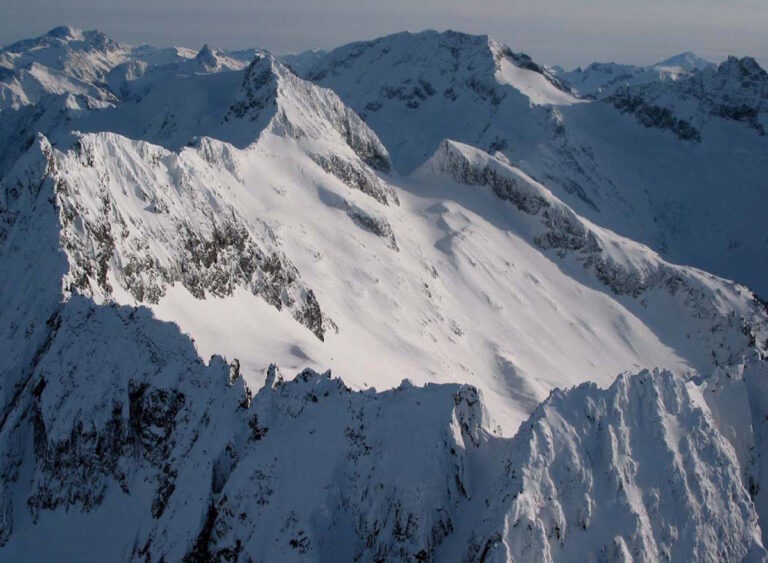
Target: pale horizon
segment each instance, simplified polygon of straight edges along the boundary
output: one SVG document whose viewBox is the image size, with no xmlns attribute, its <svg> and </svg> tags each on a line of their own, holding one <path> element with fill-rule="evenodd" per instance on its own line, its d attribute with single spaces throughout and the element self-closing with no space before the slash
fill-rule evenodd
<svg viewBox="0 0 768 563">
<path fill-rule="evenodd" d="M 197 3 L 165 2 L 162 7 L 145 0 L 138 1 L 129 6 L 112 7 L 96 0 L 76 0 L 56 4 L 48 0 L 10 0 L 0 11 L 4 16 L 0 24 L 0 44 L 7 45 L 24 38 L 38 36 L 59 25 L 101 30 L 115 40 L 131 44 L 148 43 L 158 47 L 177 46 L 198 50 L 204 43 L 223 49 L 264 48 L 276 53 L 293 53 L 315 48 L 328 50 L 353 41 L 362 41 L 402 31 L 448 30 L 488 35 L 544 63 L 570 69 L 597 61 L 649 65 L 688 50 L 717 64 L 729 55 L 754 57 L 763 67 L 768 67 L 768 41 L 764 40 L 768 23 L 768 3 L 746 0 L 730 3 L 717 1 L 695 2 L 684 0 L 663 3 L 655 0 L 640 8 L 625 2 L 608 3 L 601 0 L 580 2 L 578 7 L 564 0 L 547 0 L 534 7 L 517 3 L 511 5 L 492 0 L 469 7 L 455 2 L 439 3 L 432 0 L 415 5 L 400 0 L 382 7 L 370 2 L 339 0 L 319 6 L 306 0 L 279 3 L 270 1 L 252 5 L 240 0 L 225 0 L 213 8 Z"/>
</svg>

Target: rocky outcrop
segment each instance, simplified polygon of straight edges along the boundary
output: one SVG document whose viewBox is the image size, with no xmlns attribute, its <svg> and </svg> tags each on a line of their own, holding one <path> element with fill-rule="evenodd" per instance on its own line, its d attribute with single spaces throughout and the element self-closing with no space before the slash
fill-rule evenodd
<svg viewBox="0 0 768 563">
<path fill-rule="evenodd" d="M 681 140 L 692 141 L 701 141 L 701 135 L 699 131 L 684 119 L 677 118 L 669 108 L 659 106 L 648 103 L 641 95 L 633 95 L 629 87 L 618 88 L 615 94 L 606 98 L 607 102 L 612 103 L 620 112 L 633 114 L 644 127 L 669 130 Z"/>
<path fill-rule="evenodd" d="M 39 144 L 40 157 L 46 164 L 39 177 L 17 180 L 23 182 L 51 183 L 51 196 L 59 210 L 62 244 L 69 260 L 69 271 L 65 277 L 64 290 L 109 300 L 115 282 L 140 302 L 157 303 L 170 285 L 179 282 L 197 298 L 231 295 L 236 288 L 245 287 L 278 309 L 284 308 L 322 340 L 324 336 L 322 312 L 313 291 L 302 282 L 298 270 L 277 246 L 269 230 L 246 221 L 222 190 L 202 183 L 199 174 L 200 166 L 211 166 L 191 150 L 182 155 L 110 134 L 80 137 L 71 150 L 65 153 L 58 152 L 42 137 Z M 111 168 L 107 163 L 115 151 L 134 166 Z M 227 164 L 233 170 L 233 160 Z"/>
<path fill-rule="evenodd" d="M 360 191 L 386 206 L 392 203 L 399 206 L 399 201 L 394 190 L 383 181 L 374 173 L 366 168 L 355 163 L 333 154 L 326 156 L 319 154 L 313 154 L 310 158 L 323 169 L 336 177 L 349 187 Z"/>
<path fill-rule="evenodd" d="M 0 425 L 0 555 L 15 557 L 24 538 L 62 525 L 57 513 L 87 521 L 91 532 L 82 549 L 111 529 L 109 544 L 87 552 L 98 558 L 213 560 L 318 561 L 338 558 L 365 561 L 435 561 L 462 553 L 467 561 L 569 560 L 576 554 L 616 560 L 627 554 L 638 560 L 759 560 L 764 557 L 754 505 L 742 481 L 737 454 L 720 432 L 697 389 L 666 372 L 621 376 L 607 391 L 590 384 L 552 394 L 511 439 L 492 435 L 480 392 L 471 386 L 402 384 L 389 392 L 353 391 L 338 379 L 306 369 L 288 382 L 273 365 L 267 370 L 265 386 L 255 395 L 244 384 L 237 364 L 214 356 L 206 366 L 196 355 L 192 343 L 173 325 L 156 321 L 146 308 L 99 306 L 79 296 L 64 304 L 17 403 Z M 41 543 L 32 555 L 47 553 Z M 121 527 L 110 525 L 118 515 Z"/>
<path fill-rule="evenodd" d="M 390 248 L 397 251 L 398 247 L 395 236 L 390 224 L 384 217 L 372 215 L 356 205 L 345 202 L 344 207 L 347 214 L 355 223 L 365 230 L 368 231 L 385 240 Z"/>
<path fill-rule="evenodd" d="M 664 81 L 619 88 L 614 95 L 607 97 L 606 101 L 612 104 L 623 113 L 632 113 L 644 126 L 668 129 L 684 140 L 701 140 L 700 130 L 712 117 L 743 123 L 761 135 L 765 134 L 768 123 L 768 113 L 765 108 L 768 97 L 768 73 L 751 57 L 737 58 L 732 56 L 716 67 L 708 67 L 675 81 Z"/>
<path fill-rule="evenodd" d="M 388 153 L 375 134 L 365 124 L 356 113 L 349 108 L 330 90 L 323 88 L 297 77 L 271 55 L 256 58 L 246 70 L 238 97 L 225 117 L 225 121 L 246 118 L 251 121 L 257 121 L 265 127 L 269 125 L 273 131 L 298 140 L 307 138 L 309 142 L 323 138 L 338 136 L 362 162 L 377 170 L 388 171 L 391 165 Z"/>
<path fill-rule="evenodd" d="M 437 173 L 461 184 L 489 187 L 497 197 L 512 204 L 517 211 L 538 218 L 538 225 L 531 233 L 532 242 L 544 250 L 552 250 L 563 260 L 572 257 L 614 294 L 629 296 L 642 301 L 643 293 L 657 291 L 669 294 L 682 314 L 698 320 L 707 319 L 713 329 L 700 333 L 703 340 L 711 340 L 713 365 L 732 364 L 744 351 L 756 346 L 765 355 L 768 344 L 768 329 L 763 304 L 751 295 L 747 308 L 722 309 L 722 296 L 729 295 L 733 303 L 740 302 L 746 289 L 728 283 L 713 292 L 706 279 L 699 277 L 695 271 L 668 263 L 646 247 L 619 237 L 584 220 L 551 194 L 546 188 L 505 162 L 467 145 L 446 140 L 422 169 L 421 174 Z"/>
<path fill-rule="evenodd" d="M 536 191 L 531 189 L 526 183 L 518 180 L 513 175 L 501 173 L 502 167 L 494 160 L 490 160 L 486 163 L 468 158 L 461 150 L 460 145 L 451 141 L 445 140 L 441 145 L 432 161 L 432 165 L 437 172 L 448 176 L 460 183 L 478 186 L 489 186 L 498 197 L 513 204 L 519 210 L 527 214 L 536 215 L 542 210 L 550 206 L 550 202 Z"/>
<path fill-rule="evenodd" d="M 606 391 L 588 383 L 567 392 L 556 391 L 545 401 L 512 441 L 504 476 L 488 500 L 499 513 L 495 529 L 475 541 L 470 560 L 517 560 L 567 561 L 577 552 L 581 558 L 614 561 L 658 561 L 759 560 L 766 555 L 759 537 L 756 512 L 739 477 L 739 466 L 732 446 L 722 437 L 708 412 L 699 407 L 701 396 L 669 373 L 644 372 L 634 376 L 622 376 Z"/>
</svg>

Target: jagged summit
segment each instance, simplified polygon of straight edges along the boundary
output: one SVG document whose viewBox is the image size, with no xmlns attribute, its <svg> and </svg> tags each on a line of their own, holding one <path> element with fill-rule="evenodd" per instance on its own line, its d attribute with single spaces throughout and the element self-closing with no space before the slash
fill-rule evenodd
<svg viewBox="0 0 768 563">
<path fill-rule="evenodd" d="M 721 65 L 709 67 L 673 82 L 660 82 L 633 86 L 629 84 L 618 90 L 615 96 L 608 98 L 622 111 L 631 111 L 642 120 L 644 115 L 649 117 L 648 123 L 655 127 L 659 118 L 669 123 L 675 123 L 678 130 L 683 122 L 687 125 L 682 128 L 699 140 L 701 136 L 694 130 L 704 127 L 713 116 L 724 120 L 743 123 L 762 136 L 768 131 L 768 73 L 751 57 L 739 58 L 730 55 Z M 657 119 L 652 119 L 650 114 L 655 114 Z"/>
<path fill-rule="evenodd" d="M 388 152 L 370 128 L 330 90 L 299 78 L 272 55 L 267 54 L 256 58 L 245 71 L 240 91 L 224 119 L 230 123 L 246 121 L 263 128 L 269 123 L 273 131 L 298 139 L 315 140 L 337 135 L 365 162 L 377 169 L 387 171 L 391 166 Z"/>
<path fill-rule="evenodd" d="M 178 72 L 213 73 L 228 70 L 239 70 L 244 68 L 254 59 L 253 55 L 247 58 L 238 53 L 229 53 L 220 49 L 212 49 L 208 44 L 204 44 L 202 48 L 198 51 L 193 60 L 179 65 Z"/>
<path fill-rule="evenodd" d="M 207 67 L 214 68 L 217 66 L 217 59 L 207 43 L 203 45 L 203 46 L 197 54 L 195 58 L 199 63 Z"/>
<path fill-rule="evenodd" d="M 724 62 L 717 66 L 717 74 L 740 79 L 744 85 L 748 87 L 756 82 L 765 82 L 768 78 L 768 74 L 753 57 L 746 56 L 741 58 L 734 56 L 729 56 Z"/>
</svg>

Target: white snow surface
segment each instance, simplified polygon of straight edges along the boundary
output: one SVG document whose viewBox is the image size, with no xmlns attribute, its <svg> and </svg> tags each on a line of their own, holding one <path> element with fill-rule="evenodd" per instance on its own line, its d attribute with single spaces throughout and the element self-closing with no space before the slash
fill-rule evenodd
<svg viewBox="0 0 768 563">
<path fill-rule="evenodd" d="M 579 101 L 575 96 L 558 88 L 541 73 L 526 68 L 522 68 L 507 58 L 499 60 L 499 68 L 495 75 L 497 81 L 501 84 L 506 84 L 512 86 L 528 97 L 532 104 L 541 105 L 570 105 Z"/>
<path fill-rule="evenodd" d="M 553 71 L 484 37 L 451 32 L 399 34 L 341 47 L 325 55 L 303 75 L 335 91 L 343 101 L 359 112 L 388 148 L 396 169 L 407 174 L 432 156 L 443 139 L 454 139 L 494 154 L 499 150 L 517 167 L 544 184 L 581 215 L 620 234 L 654 248 L 670 261 L 692 265 L 748 285 L 762 295 L 768 294 L 767 223 L 762 219 L 768 211 L 764 180 L 768 175 L 765 72 L 752 58 L 732 58 L 715 67 L 694 70 L 674 81 L 654 77 L 634 85 L 619 79 L 615 87 L 623 93 L 616 102 L 604 99 L 553 105 L 531 105 L 531 99 L 555 96 L 575 99 Z M 500 68 L 511 68 L 535 79 L 541 88 L 529 95 L 512 85 L 499 83 Z M 611 73 L 625 73 L 608 65 Z"/>
</svg>

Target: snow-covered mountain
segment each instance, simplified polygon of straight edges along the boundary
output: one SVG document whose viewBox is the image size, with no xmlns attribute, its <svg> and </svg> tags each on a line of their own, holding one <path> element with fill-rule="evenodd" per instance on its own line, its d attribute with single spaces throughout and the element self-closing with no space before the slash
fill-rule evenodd
<svg viewBox="0 0 768 563">
<path fill-rule="evenodd" d="M 768 310 L 748 287 L 693 267 L 675 264 L 641 241 L 662 232 L 683 249 L 686 239 L 644 225 L 670 201 L 652 199 L 676 181 L 689 236 L 703 239 L 688 257 L 735 228 L 752 238 L 766 227 L 726 212 L 707 236 L 699 230 L 722 197 L 763 210 L 749 192 L 766 162 L 758 157 L 764 139 L 750 122 L 721 109 L 751 103 L 761 124 L 762 73 L 748 60 L 734 60 L 631 95 L 660 104 L 701 132 L 696 142 L 649 124 L 614 98 L 597 102 L 578 97 L 551 69 L 488 38 L 454 33 L 399 34 L 325 53 L 279 58 L 260 50 L 234 52 L 121 46 L 93 32 L 61 28 L 2 50 L 99 91 L 48 90 L 0 111 L 0 525 L 2 559 L 479 561 L 660 560 L 764 561 L 768 482 L 762 458 L 765 442 Z M 699 199 L 685 189 L 691 166 L 724 164 L 709 152 L 726 142 L 745 151 L 715 179 L 698 176 Z M 727 171 L 743 196 L 706 192 Z M 719 264 L 722 272 L 751 267 L 738 255 Z M 83 66 L 49 62 L 50 48 Z M 664 174 L 671 176 L 661 187 L 644 183 Z M 655 151 L 669 152 L 651 172 Z M 748 251 L 766 257 L 759 240 Z M 642 234 L 638 243 L 616 230 Z M 750 265 L 758 277 L 765 262 Z"/>
<path fill-rule="evenodd" d="M 643 66 L 615 63 L 593 63 L 584 68 L 578 67 L 570 71 L 559 70 L 556 75 L 569 85 L 575 92 L 584 97 L 602 97 L 610 95 L 623 86 L 644 84 L 663 81 L 674 81 L 687 77 L 696 72 L 712 68 L 717 66 L 692 52 L 684 52 L 649 66 Z"/>
<path fill-rule="evenodd" d="M 697 70 L 704 70 L 715 66 L 713 63 L 701 57 L 690 51 L 687 51 L 668 58 L 652 66 L 659 68 L 678 68 L 690 72 Z"/>
<path fill-rule="evenodd" d="M 693 265 L 745 283 L 764 295 L 768 292 L 766 263 L 768 228 L 762 219 L 768 211 L 764 180 L 768 173 L 768 137 L 762 134 L 765 93 L 764 72 L 752 59 L 730 59 L 717 67 L 692 72 L 690 77 L 626 87 L 607 100 L 595 101 L 577 97 L 547 68 L 485 37 L 454 33 L 425 32 L 416 34 L 400 34 L 345 46 L 328 53 L 305 76 L 336 91 L 377 133 L 391 153 L 394 167 L 407 173 L 428 159 L 445 137 L 484 149 L 491 154 L 500 151 L 516 166 L 546 186 L 586 218 L 658 250 L 667 259 Z"/>
<path fill-rule="evenodd" d="M 768 127 L 768 111 L 765 106 L 768 99 L 768 74 L 750 57 L 741 58 L 730 57 L 716 68 L 707 68 L 675 83 L 656 83 L 632 87 L 627 86 L 618 90 L 609 99 L 620 111 L 633 112 L 648 127 L 672 128 L 683 139 L 701 140 L 698 129 L 714 116 L 724 120 L 742 122 L 764 136 Z"/>
<path fill-rule="evenodd" d="M 254 58 L 255 50 L 231 52 L 210 48 L 207 44 L 198 52 L 183 48 L 167 48 L 159 49 L 146 45 L 135 47 L 113 41 L 97 30 L 83 31 L 62 25 L 39 37 L 20 41 L 0 49 L 0 111 L 35 104 L 46 94 L 68 94 L 87 98 L 91 103 L 112 104 L 127 94 L 127 84 L 153 70 L 162 69 L 162 74 L 175 73 L 206 73 L 226 69 L 242 69 Z"/>
</svg>

